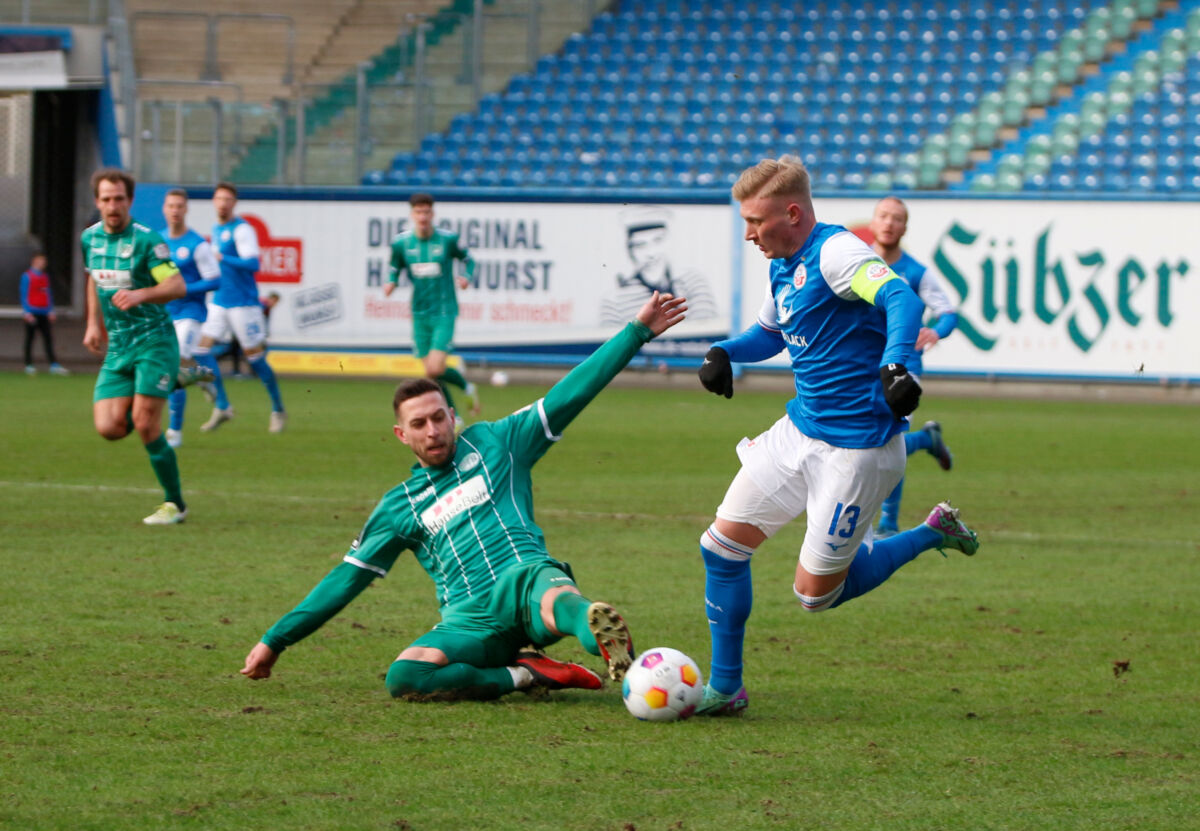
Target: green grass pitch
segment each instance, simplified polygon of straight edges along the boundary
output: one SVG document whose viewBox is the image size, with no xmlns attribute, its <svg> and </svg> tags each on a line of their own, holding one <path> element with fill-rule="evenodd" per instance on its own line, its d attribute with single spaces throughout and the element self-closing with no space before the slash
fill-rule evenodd
<svg viewBox="0 0 1200 831">
<path fill-rule="evenodd" d="M 251 645 L 340 559 L 378 496 L 405 476 L 412 458 L 390 433 L 390 382 L 283 380 L 291 420 L 283 436 L 268 436 L 266 395 L 255 382 L 230 384 L 238 417 L 211 436 L 197 431 L 209 407 L 193 392 L 180 460 L 192 518 L 180 527 L 148 528 L 139 523 L 162 499 L 137 438 L 106 444 L 91 427 L 91 377 L 34 377 L 0 374 L 0 558 L 0 829 L 614 829 L 1164 829 L 1195 828 L 1200 786 L 1200 485 L 1200 435 L 1196 407 L 926 398 L 916 418 L 941 420 L 957 463 L 948 475 L 923 453 L 911 458 L 902 520 L 914 525 L 937 500 L 951 498 L 983 540 L 976 558 L 925 553 L 878 590 L 828 614 L 802 614 L 789 588 L 804 521 L 765 544 L 755 556 L 756 604 L 746 645 L 750 709 L 744 717 L 650 725 L 627 715 L 617 690 L 509 696 L 497 702 L 419 705 L 390 700 L 381 680 L 391 659 L 437 618 L 430 583 L 408 557 L 319 633 L 282 655 L 273 679 L 253 684 L 236 673 Z M 729 402 L 696 390 L 608 389 L 534 471 L 538 514 L 554 555 L 572 563 L 584 592 L 624 611 L 640 648 L 666 644 L 686 651 L 706 670 L 709 652 L 697 542 L 737 465 L 733 444 L 768 427 L 782 412 L 782 394 L 740 393 Z M 485 390 L 485 415 L 501 416 L 541 394 L 533 386 Z M 550 649 L 556 657 L 600 664 L 566 641 Z"/>
</svg>

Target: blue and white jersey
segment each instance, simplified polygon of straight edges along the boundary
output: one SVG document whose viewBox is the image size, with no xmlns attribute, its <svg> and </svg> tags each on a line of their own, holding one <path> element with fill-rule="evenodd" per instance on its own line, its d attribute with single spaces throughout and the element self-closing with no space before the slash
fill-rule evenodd
<svg viewBox="0 0 1200 831">
<path fill-rule="evenodd" d="M 803 434 L 842 448 L 877 448 L 906 428 L 906 422 L 897 420 L 884 400 L 880 372 L 888 331 L 886 317 L 864 297 L 874 300 L 877 290 L 896 276 L 873 249 L 842 226 L 818 223 L 800 249 L 792 257 L 770 261 L 770 282 L 756 323 L 769 332 L 781 334 L 791 361 L 797 395 L 787 405 L 788 416 Z"/>
<path fill-rule="evenodd" d="M 891 265 L 892 270 L 902 277 L 919 297 L 931 314 L 931 319 L 942 319 L 945 323 L 934 327 L 940 337 L 945 337 L 955 328 L 957 321 L 957 309 L 944 291 L 938 278 L 923 265 L 906 252 L 902 252 L 901 257 Z M 904 363 L 907 369 L 917 375 L 923 372 L 923 351 L 915 349 Z"/>
<path fill-rule="evenodd" d="M 190 227 L 180 237 L 171 237 L 165 227 L 160 233 L 170 248 L 171 255 L 188 285 L 189 293 L 184 297 L 169 301 L 166 305 L 167 310 L 173 320 L 191 319 L 203 322 L 207 317 L 206 293 L 216 287 L 202 285 L 206 282 L 220 278 L 220 269 L 208 241 Z"/>
<path fill-rule="evenodd" d="M 253 227 L 239 217 L 234 217 L 227 223 L 214 225 L 212 236 L 212 245 L 221 256 L 219 263 L 221 274 L 221 286 L 212 294 L 212 303 L 227 308 L 259 305 L 258 289 L 254 276 L 260 266 L 259 260 L 260 254 L 257 235 Z"/>
</svg>

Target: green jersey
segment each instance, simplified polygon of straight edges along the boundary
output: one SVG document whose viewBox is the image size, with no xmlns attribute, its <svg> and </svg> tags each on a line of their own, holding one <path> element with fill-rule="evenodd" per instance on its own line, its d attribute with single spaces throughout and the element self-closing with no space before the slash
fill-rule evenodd
<svg viewBox="0 0 1200 831">
<path fill-rule="evenodd" d="M 458 234 L 434 228 L 429 238 L 421 240 L 412 230 L 399 235 L 392 240 L 389 279 L 391 283 L 398 283 L 400 272 L 406 270 L 413 286 L 410 307 L 414 317 L 457 316 L 458 306 L 453 271 L 453 259 L 463 260 L 468 277 L 474 276 L 475 264 L 466 250 L 460 246 Z"/>
<path fill-rule="evenodd" d="M 488 596 L 504 571 L 522 564 L 552 562 L 541 530 L 534 520 L 531 468 L 560 437 L 563 430 L 651 338 L 650 330 L 636 322 L 628 325 L 533 404 L 505 418 L 469 426 L 458 439 L 454 459 L 438 467 L 413 466 L 411 478 L 389 491 L 375 508 L 344 560 L 303 602 L 274 625 L 262 639 L 276 652 L 306 636 L 325 622 L 377 577 L 386 575 L 400 554 L 410 549 L 433 582 L 443 618 L 461 604 Z"/>
<path fill-rule="evenodd" d="M 118 309 L 112 302 L 113 294 L 122 289 L 130 290 L 151 287 L 180 273 L 172 259 L 167 244 L 157 232 L 131 221 L 125 229 L 117 233 L 107 232 L 101 221 L 82 232 L 81 239 L 84 268 L 90 273 L 108 334 L 110 352 L 119 351 L 145 343 L 176 339 L 173 324 L 163 303 L 144 303 L 127 310 Z"/>
</svg>

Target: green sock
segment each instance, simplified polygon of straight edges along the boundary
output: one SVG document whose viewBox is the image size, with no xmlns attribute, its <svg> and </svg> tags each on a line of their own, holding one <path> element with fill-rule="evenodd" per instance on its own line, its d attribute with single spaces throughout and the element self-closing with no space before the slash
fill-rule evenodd
<svg viewBox="0 0 1200 831">
<path fill-rule="evenodd" d="M 451 367 L 447 366 L 438 380 L 440 382 L 445 382 L 456 386 L 465 391 L 468 383 L 464 375 L 458 370 Z"/>
<path fill-rule="evenodd" d="M 555 598 L 552 606 L 555 626 L 561 632 L 575 636 L 588 653 L 597 656 L 602 654 L 588 624 L 588 610 L 591 604 L 590 600 L 572 592 L 564 592 Z"/>
<path fill-rule="evenodd" d="M 452 409 L 455 408 L 454 399 L 450 392 L 448 384 L 444 382 L 443 378 L 438 378 L 437 382 L 442 391 L 447 403 Z"/>
<path fill-rule="evenodd" d="M 144 446 L 149 455 L 152 467 L 159 482 L 164 489 L 165 501 L 172 502 L 182 510 L 186 507 L 182 497 L 180 478 L 175 451 L 168 444 L 164 435 L 160 434 L 155 440 Z"/>
<path fill-rule="evenodd" d="M 390 667 L 386 677 L 386 686 L 393 697 L 413 695 L 444 700 L 464 699 L 471 700 L 486 700 L 498 697 L 514 690 L 515 686 L 512 675 L 506 667 L 492 668 L 481 668 L 462 663 L 453 663 L 442 667 L 428 662 L 404 660 L 396 660 Z"/>
</svg>

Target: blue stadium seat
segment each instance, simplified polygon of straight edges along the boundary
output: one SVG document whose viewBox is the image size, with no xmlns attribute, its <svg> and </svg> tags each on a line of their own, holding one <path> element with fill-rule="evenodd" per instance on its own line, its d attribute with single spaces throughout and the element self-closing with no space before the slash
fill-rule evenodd
<svg viewBox="0 0 1200 831">
<path fill-rule="evenodd" d="M 863 177 L 887 178 L 902 188 L 914 172 L 902 156 L 919 151 L 931 135 L 945 134 L 958 113 L 974 111 L 985 94 L 1009 88 L 1013 72 L 1036 73 L 1045 61 L 1037 53 L 1056 49 L 1101 1 L 961 0 L 920 6 L 890 2 L 866 5 L 841 0 L 803 5 L 774 0 L 760 7 L 719 0 L 696 4 L 679 0 L 624 1 L 615 13 L 598 14 L 588 32 L 568 37 L 558 55 L 538 58 L 531 73 L 513 78 L 504 93 L 482 97 L 474 115 L 457 115 L 444 136 L 427 136 L 415 156 L 393 160 L 391 170 L 445 178 L 447 156 L 460 159 L 467 180 L 492 181 L 480 168 L 497 169 L 505 182 L 514 180 L 497 155 L 523 154 L 535 166 L 570 159 L 572 180 L 615 186 L 632 182 L 721 184 L 749 159 L 791 150 L 813 159 L 815 170 L 840 187 L 868 187 Z M 1200 59 L 1194 58 L 1133 101 L 1129 111 L 1107 107 L 1108 121 L 1082 137 L 1079 155 L 1040 182 L 1036 172 L 1024 177 L 1021 187 L 1107 190 L 1112 166 L 1145 171 L 1121 186 L 1179 191 L 1200 171 L 1191 155 L 1200 154 Z M 640 170 L 578 165 L 583 154 L 605 159 L 611 147 L 615 157 L 635 156 L 647 166 Z M 694 167 L 663 158 L 671 153 L 688 153 Z M 1103 62 L 1094 86 L 1100 88 L 1108 72 Z M 537 186 L 530 176 L 522 176 L 522 186 Z"/>
</svg>

